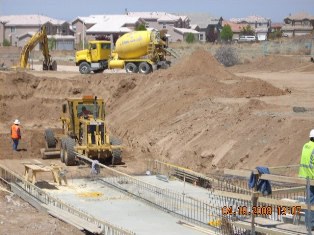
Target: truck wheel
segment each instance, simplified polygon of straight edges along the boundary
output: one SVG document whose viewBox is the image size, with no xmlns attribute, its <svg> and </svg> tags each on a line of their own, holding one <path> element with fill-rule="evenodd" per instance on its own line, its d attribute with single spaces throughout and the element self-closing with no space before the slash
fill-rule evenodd
<svg viewBox="0 0 314 235">
<path fill-rule="evenodd" d="M 137 73 L 138 71 L 138 66 L 137 68 L 136 64 L 132 63 L 127 63 L 125 67 L 127 73 Z"/>
<path fill-rule="evenodd" d="M 82 62 L 79 66 L 79 70 L 81 74 L 89 74 L 91 72 L 91 68 L 89 64 L 86 62 Z"/>
<path fill-rule="evenodd" d="M 64 159 L 66 149 L 65 144 L 65 138 L 62 138 L 61 140 L 60 155 L 60 159 L 63 164 L 65 162 Z"/>
<path fill-rule="evenodd" d="M 49 70 L 56 71 L 57 71 L 57 61 L 54 60 L 54 62 L 53 60 L 50 66 Z"/>
<path fill-rule="evenodd" d="M 112 165 L 114 165 L 118 164 L 122 162 L 122 153 L 121 149 L 116 149 L 112 150 L 112 154 L 111 152 L 112 157 L 111 161 Z M 119 139 L 115 137 L 110 137 L 110 145 L 121 145 L 122 143 L 123 142 Z"/>
<path fill-rule="evenodd" d="M 49 129 L 45 129 L 45 137 L 46 143 L 48 148 L 55 148 L 56 146 L 57 141 L 56 140 L 52 129 L 48 128 Z"/>
<path fill-rule="evenodd" d="M 75 144 L 75 140 L 71 138 L 66 138 L 65 140 L 64 159 L 65 165 L 70 166 L 71 166 L 75 165 L 76 161 L 75 160 L 75 153 L 74 148 Z"/>
<path fill-rule="evenodd" d="M 147 74 L 151 72 L 151 66 L 146 62 L 142 62 L 141 64 L 140 62 L 139 68 L 139 72 L 143 74 Z"/>
</svg>

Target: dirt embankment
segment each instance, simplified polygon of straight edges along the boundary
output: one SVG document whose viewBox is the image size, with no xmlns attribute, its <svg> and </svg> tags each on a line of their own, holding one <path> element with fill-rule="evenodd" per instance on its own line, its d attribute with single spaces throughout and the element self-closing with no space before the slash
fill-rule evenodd
<svg viewBox="0 0 314 235">
<path fill-rule="evenodd" d="M 311 121 L 272 115 L 271 110 L 282 110 L 282 107 L 270 105 L 260 100 L 261 97 L 285 95 L 285 92 L 262 80 L 236 76 L 228 71 L 213 58 L 210 54 L 204 51 L 197 51 L 188 57 L 167 70 L 159 70 L 147 76 L 123 74 L 102 74 L 64 78 L 60 79 L 51 77 L 35 77 L 25 73 L 0 73 L 0 102 L 1 110 L 0 117 L 3 121 L 0 128 L 4 140 L 0 146 L 0 154 L 1 158 L 16 157 L 15 152 L 7 157 L 10 147 L 6 149 L 3 143 L 10 144 L 8 129 L 14 119 L 18 118 L 22 121 L 23 131 L 28 139 L 36 143 L 27 146 L 21 157 L 35 156 L 43 142 L 43 128 L 48 127 L 61 127 L 58 120 L 64 98 L 86 95 L 95 95 L 103 97 L 107 102 L 107 118 L 111 132 L 122 138 L 126 147 L 124 153 L 124 159 L 129 167 L 136 167 L 141 164 L 145 164 L 145 158 L 156 158 L 185 166 L 204 173 L 209 172 L 213 169 L 225 167 L 235 168 L 256 166 L 258 164 L 279 165 L 299 162 L 298 155 L 304 140 L 297 137 L 307 135 Z"/>
<path fill-rule="evenodd" d="M 294 56 L 285 56 L 267 55 L 269 56 L 264 56 L 256 59 L 252 61 L 247 61 L 247 63 L 242 64 L 231 67 L 227 70 L 231 71 L 229 72 L 238 73 L 254 71 L 273 72 L 297 70 L 304 71 L 302 70 L 309 66 L 311 67 L 310 61 L 309 57 L 308 59 L 304 57 Z"/>
</svg>

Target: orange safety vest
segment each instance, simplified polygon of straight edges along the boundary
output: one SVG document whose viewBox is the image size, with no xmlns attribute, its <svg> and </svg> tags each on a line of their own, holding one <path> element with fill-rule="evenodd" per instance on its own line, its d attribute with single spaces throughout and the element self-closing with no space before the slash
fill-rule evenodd
<svg viewBox="0 0 314 235">
<path fill-rule="evenodd" d="M 20 127 L 14 124 L 13 126 L 12 124 L 11 131 L 11 138 L 14 139 L 20 139 Z"/>
</svg>

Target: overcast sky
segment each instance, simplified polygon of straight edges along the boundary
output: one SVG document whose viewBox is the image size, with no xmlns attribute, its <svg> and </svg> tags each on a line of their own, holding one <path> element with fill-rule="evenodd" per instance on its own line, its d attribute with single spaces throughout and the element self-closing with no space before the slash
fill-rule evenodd
<svg viewBox="0 0 314 235">
<path fill-rule="evenodd" d="M 209 13 L 214 16 L 221 16 L 225 19 L 236 17 L 245 17 L 251 15 L 257 15 L 271 18 L 273 22 L 281 22 L 290 13 L 294 13 L 304 11 L 314 15 L 314 0 L 155 0 L 92 0 L 0 0 L 0 15 L 21 14 L 43 14 L 58 19 L 71 20 L 78 16 L 86 16 L 92 14 L 123 14 L 126 8 L 129 11 L 164 11 L 172 13 L 188 12 L 191 13 Z"/>
</svg>

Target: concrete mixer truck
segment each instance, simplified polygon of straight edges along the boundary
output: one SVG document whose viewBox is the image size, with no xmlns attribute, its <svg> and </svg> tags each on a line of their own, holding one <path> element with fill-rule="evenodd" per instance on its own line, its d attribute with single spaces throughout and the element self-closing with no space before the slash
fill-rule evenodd
<svg viewBox="0 0 314 235">
<path fill-rule="evenodd" d="M 166 56 L 171 55 L 171 51 L 167 49 L 166 42 L 160 38 L 159 32 L 147 31 L 135 31 L 123 35 L 117 40 L 114 48 L 111 48 L 112 43 L 109 41 L 97 40 L 89 41 L 88 49 L 79 51 L 76 52 L 76 65 L 79 66 L 79 70 L 81 74 L 88 74 L 92 72 L 97 73 L 101 73 L 106 69 L 125 69 L 127 73 L 138 73 L 147 74 L 159 68 L 168 68 L 171 62 L 166 60 Z"/>
</svg>

